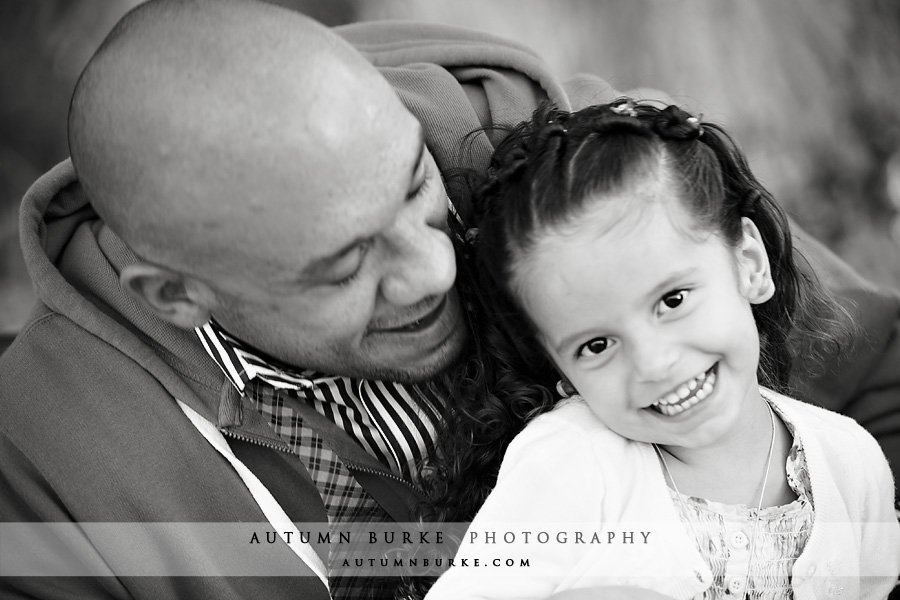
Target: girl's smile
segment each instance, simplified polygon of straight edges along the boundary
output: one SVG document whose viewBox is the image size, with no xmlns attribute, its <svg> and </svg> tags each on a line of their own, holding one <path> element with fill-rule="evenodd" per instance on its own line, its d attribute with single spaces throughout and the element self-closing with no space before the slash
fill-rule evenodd
<svg viewBox="0 0 900 600">
<path fill-rule="evenodd" d="M 715 389 L 717 362 L 713 367 L 682 384 L 652 404 L 650 408 L 669 416 L 677 415 L 689 409 L 709 397 Z"/>
</svg>

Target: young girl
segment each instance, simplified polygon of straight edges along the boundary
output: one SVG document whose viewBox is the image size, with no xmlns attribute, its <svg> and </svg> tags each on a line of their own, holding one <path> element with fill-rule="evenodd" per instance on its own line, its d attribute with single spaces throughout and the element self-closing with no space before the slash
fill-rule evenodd
<svg viewBox="0 0 900 600">
<path fill-rule="evenodd" d="M 427 600 L 474 598 L 546 598 L 566 590 L 599 586 L 637 586 L 676 598 L 886 598 L 900 571 L 900 531 L 894 511 L 894 488 L 889 467 L 876 441 L 854 421 L 775 392 L 786 389 L 794 357 L 801 351 L 809 363 L 828 338 L 814 319 L 829 321 L 830 306 L 819 287 L 797 267 L 786 217 L 748 170 L 745 160 L 725 132 L 673 106 L 663 109 L 623 100 L 570 114 L 547 106 L 515 129 L 494 153 L 490 175 L 475 202 L 481 208 L 475 250 L 482 283 L 496 292 L 481 320 L 498 323 L 511 353 L 485 352 L 480 373 L 502 384 L 504 364 L 539 383 L 555 372 L 562 400 L 553 408 L 539 385 L 506 394 L 500 384 L 494 396 L 542 412 L 508 445 L 494 489 L 472 522 L 452 567 L 433 586 Z M 474 441 L 483 466 L 506 445 L 501 440 Z M 510 429 L 496 411 L 496 429 Z"/>
</svg>

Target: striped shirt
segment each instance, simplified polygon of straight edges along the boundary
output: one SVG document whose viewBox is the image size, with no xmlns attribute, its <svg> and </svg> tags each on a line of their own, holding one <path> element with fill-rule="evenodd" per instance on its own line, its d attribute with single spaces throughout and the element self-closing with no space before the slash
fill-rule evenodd
<svg viewBox="0 0 900 600">
<path fill-rule="evenodd" d="M 434 444 L 435 426 L 439 419 L 440 397 L 428 385 L 408 385 L 335 376 L 285 365 L 235 338 L 213 320 L 195 330 L 205 350 L 218 365 L 235 388 L 244 396 L 251 381 L 262 381 L 278 390 L 288 391 L 314 408 L 317 412 L 336 424 L 351 438 L 392 472 L 409 480 L 417 481 L 421 465 Z"/>
</svg>

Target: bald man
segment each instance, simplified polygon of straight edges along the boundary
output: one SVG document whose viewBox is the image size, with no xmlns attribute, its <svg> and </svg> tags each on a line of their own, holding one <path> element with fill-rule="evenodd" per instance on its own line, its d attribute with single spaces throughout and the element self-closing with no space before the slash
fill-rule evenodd
<svg viewBox="0 0 900 600">
<path fill-rule="evenodd" d="M 336 568 L 341 545 L 301 541 L 296 524 L 404 523 L 421 497 L 420 467 L 434 443 L 446 402 L 430 383 L 464 353 L 468 329 L 453 283 L 456 273 L 442 172 L 457 167 L 485 169 L 492 138 L 479 135 L 463 153 L 460 141 L 479 126 L 518 123 L 545 99 L 572 106 L 565 89 L 529 50 L 482 34 L 419 24 L 359 24 L 331 32 L 293 12 L 248 0 L 156 1 L 138 7 L 118 24 L 89 63 L 75 90 L 69 119 L 71 158 L 41 178 L 24 198 L 21 235 L 25 256 L 40 299 L 30 320 L 0 364 L 0 452 L 4 598 L 391 598 L 396 581 L 355 578 Z M 870 287 L 819 247 L 813 258 L 838 291 L 858 305 L 868 341 L 828 380 L 815 381 L 825 399 L 867 425 L 890 453 L 898 444 L 897 345 L 890 342 L 899 309 L 896 296 Z M 608 100 L 617 93 L 601 81 L 585 79 L 571 87 L 592 101 Z M 56 523 L 53 536 L 35 523 Z"/>
</svg>

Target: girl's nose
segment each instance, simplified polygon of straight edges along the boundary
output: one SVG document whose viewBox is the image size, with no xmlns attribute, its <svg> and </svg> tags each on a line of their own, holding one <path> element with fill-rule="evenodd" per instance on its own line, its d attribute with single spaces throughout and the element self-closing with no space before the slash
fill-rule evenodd
<svg viewBox="0 0 900 600">
<path fill-rule="evenodd" d="M 664 381 L 671 376 L 678 357 L 678 352 L 676 346 L 661 336 L 649 336 L 632 344 L 632 349 L 634 364 L 634 372 L 639 383 L 652 383 Z"/>
</svg>

